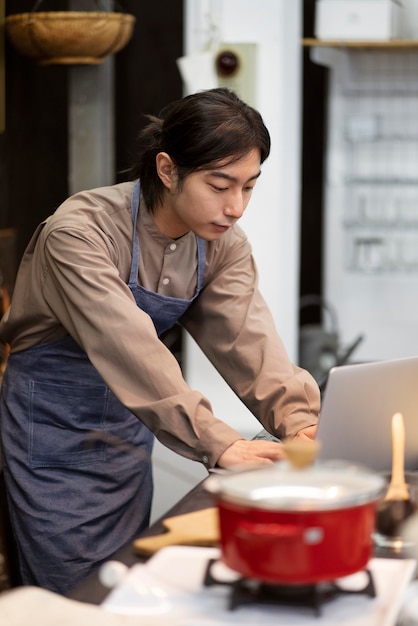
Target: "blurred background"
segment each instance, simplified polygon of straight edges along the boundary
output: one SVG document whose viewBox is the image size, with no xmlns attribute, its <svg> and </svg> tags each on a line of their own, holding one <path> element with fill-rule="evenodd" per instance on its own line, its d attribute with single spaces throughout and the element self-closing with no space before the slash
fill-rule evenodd
<svg viewBox="0 0 418 626">
<path fill-rule="evenodd" d="M 156 2 L 95 0 L 0 0 L 0 10 L 5 16 L 33 11 L 114 11 L 133 15 L 136 19 L 132 37 L 124 48 L 97 64 L 39 64 L 17 51 L 0 29 L 0 294 L 3 311 L 12 295 L 16 268 L 33 231 L 67 196 L 77 190 L 120 182 L 135 156 L 135 141 L 147 114 L 157 114 L 165 104 L 189 92 L 218 84 L 229 86 L 260 111 L 272 135 L 272 152 L 242 223 L 251 240 L 260 275 L 260 284 L 292 360 L 310 370 L 320 382 L 334 364 L 407 356 L 417 353 L 416 333 L 418 270 L 418 101 L 418 11 L 414 0 L 405 1 L 395 30 L 392 18 L 386 32 L 353 33 L 347 16 L 348 39 L 357 45 L 329 44 L 336 24 L 326 19 L 318 25 L 318 0 L 163 0 Z M 195 345 L 176 328 L 163 338 L 181 364 L 189 384 L 209 396 L 216 414 L 248 437 L 254 436 L 261 426 L 230 391 Z M 169 452 L 157 444 L 155 451 L 156 493 L 152 518 L 160 516 L 207 473 L 204 469 Z M 379 11 L 394 11 L 390 0 L 373 0 Z M 357 12 L 362 0 L 351 0 Z M 317 38 L 325 24 L 327 37 Z M 345 33 L 334 32 L 340 44 Z"/>
</svg>

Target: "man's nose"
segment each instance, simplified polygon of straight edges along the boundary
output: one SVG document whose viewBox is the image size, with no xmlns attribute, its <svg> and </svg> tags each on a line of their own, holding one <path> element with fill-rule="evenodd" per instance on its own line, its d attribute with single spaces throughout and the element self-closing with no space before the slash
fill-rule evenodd
<svg viewBox="0 0 418 626">
<path fill-rule="evenodd" d="M 239 219 L 243 214 L 246 206 L 243 198 L 240 193 L 232 198 L 229 198 L 227 205 L 225 206 L 224 213 L 227 216 L 232 217 L 235 219 Z"/>
</svg>

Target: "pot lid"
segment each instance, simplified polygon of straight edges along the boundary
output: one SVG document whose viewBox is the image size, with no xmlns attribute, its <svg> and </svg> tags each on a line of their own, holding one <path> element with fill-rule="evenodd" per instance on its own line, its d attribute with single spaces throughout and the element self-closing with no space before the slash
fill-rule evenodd
<svg viewBox="0 0 418 626">
<path fill-rule="evenodd" d="M 215 474 L 208 478 L 205 484 L 207 490 L 216 495 L 222 500 L 246 506 L 268 510 L 287 511 L 314 511 L 333 510 L 357 506 L 378 500 L 383 493 L 387 485 L 384 477 L 365 468 L 338 462 L 331 462 L 314 465 L 301 470 L 293 469 L 285 460 L 275 464 L 245 471 Z"/>
</svg>

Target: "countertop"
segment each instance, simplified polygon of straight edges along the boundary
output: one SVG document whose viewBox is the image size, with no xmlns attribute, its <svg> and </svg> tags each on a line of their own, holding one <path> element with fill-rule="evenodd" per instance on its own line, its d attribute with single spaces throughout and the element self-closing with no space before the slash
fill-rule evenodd
<svg viewBox="0 0 418 626">
<path fill-rule="evenodd" d="M 142 537 L 161 534 L 164 530 L 162 523 L 163 519 L 203 509 L 204 508 L 214 506 L 214 497 L 203 488 L 206 479 L 201 482 L 180 500 L 175 506 L 170 509 L 158 520 L 139 536 Z M 88 578 L 78 585 L 68 594 L 68 598 L 83 602 L 94 604 L 101 604 L 110 591 L 100 583 L 97 573 L 93 573 Z M 112 559 L 123 563 L 129 567 L 146 560 L 136 555 L 131 542 L 113 556 Z M 389 549 L 385 548 L 375 548 L 373 556 L 380 558 L 408 558 L 409 555 L 402 553 L 402 551 L 396 553 Z"/>
</svg>

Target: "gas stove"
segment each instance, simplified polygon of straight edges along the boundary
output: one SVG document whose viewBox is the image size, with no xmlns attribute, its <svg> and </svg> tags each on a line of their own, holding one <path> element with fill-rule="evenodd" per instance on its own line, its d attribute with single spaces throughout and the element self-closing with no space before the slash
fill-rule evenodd
<svg viewBox="0 0 418 626">
<path fill-rule="evenodd" d="M 231 581 L 219 579 L 214 571 L 220 560 L 213 558 L 208 561 L 203 583 L 205 587 L 224 585 L 230 588 L 228 600 L 228 610 L 234 610 L 240 607 L 254 605 L 261 605 L 294 607 L 300 610 L 304 608 L 312 609 L 315 615 L 319 617 L 322 613 L 323 605 L 343 595 L 365 595 L 371 598 L 376 597 L 376 591 L 372 573 L 368 569 L 358 573 L 357 581 L 363 573 L 364 581 L 359 585 L 344 587 L 336 581 L 326 581 L 310 584 L 283 584 L 273 583 L 244 578 Z"/>
<path fill-rule="evenodd" d="M 259 581 L 245 580 L 223 564 L 218 548 L 204 548 L 180 546 L 171 546 L 160 550 L 147 563 L 133 566 L 121 581 L 110 593 L 102 605 L 103 610 L 121 614 L 141 616 L 147 625 L 194 626 L 247 626 L 261 623 L 265 626 L 310 626 L 334 626 L 342 621 L 347 626 L 394 626 L 401 606 L 403 595 L 415 571 L 415 559 L 371 559 L 366 570 L 341 579 L 312 586 L 301 585 L 279 586 Z"/>
</svg>

